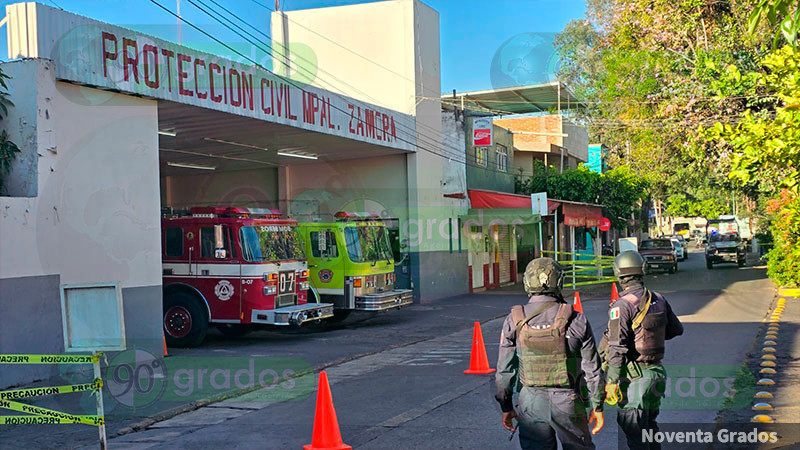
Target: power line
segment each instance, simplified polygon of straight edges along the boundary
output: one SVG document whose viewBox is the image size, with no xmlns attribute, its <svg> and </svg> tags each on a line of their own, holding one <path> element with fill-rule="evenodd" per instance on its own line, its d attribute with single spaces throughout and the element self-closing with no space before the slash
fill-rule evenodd
<svg viewBox="0 0 800 450">
<path fill-rule="evenodd" d="M 460 163 L 463 163 L 467 165 L 471 165 L 467 159 L 465 148 L 463 152 L 461 148 L 452 148 L 456 151 L 447 151 L 444 147 L 444 142 L 440 143 L 443 147 L 442 149 L 444 154 L 437 153 L 436 151 L 427 148 L 416 143 L 409 142 L 399 138 L 398 139 L 408 143 L 416 147 L 433 154 L 441 157 L 445 157 L 450 161 L 454 160 Z M 262 48 L 258 46 L 258 44 L 250 40 L 237 31 L 232 29 L 227 25 L 221 21 L 216 17 L 203 8 L 193 2 L 195 1 L 189 0 L 190 3 L 204 13 L 224 26 L 242 38 L 249 43 L 255 46 L 261 50 L 266 51 Z M 419 136 L 424 137 L 430 145 L 432 139 L 434 147 L 438 143 L 434 140 L 436 139 L 422 133 L 417 130 L 409 129 L 413 133 L 418 135 L 416 140 L 420 140 Z M 228 22 L 235 26 L 240 30 L 245 33 L 252 38 L 258 40 L 252 34 L 247 32 L 227 18 L 223 16 L 220 16 Z M 239 52 L 232 50 L 233 51 L 259 67 L 273 74 L 273 72 L 265 68 L 251 59 L 245 56 Z M 229 14 L 232 15 L 244 23 L 246 23 L 239 17 L 226 8 L 223 7 L 217 3 L 213 0 L 210 0 L 219 6 Z M 231 48 L 217 39 L 207 33 L 199 29 L 197 30 L 203 32 L 207 36 L 224 45 L 228 48 L 231 49 Z M 501 173 L 508 173 L 507 171 L 491 169 L 487 167 L 479 165 L 473 165 L 476 167 L 480 167 L 487 170 L 494 170 Z M 274 51 L 270 45 L 263 43 L 272 53 Z M 157 2 L 153 2 L 170 13 L 174 15 L 175 14 L 162 6 L 157 4 Z M 196 29 L 198 28 L 191 23 L 185 20 L 183 21 Z M 495 161 L 491 161 L 492 165 L 496 167 L 500 165 Z M 402 123 L 398 123 L 398 127 L 407 128 Z M 302 88 L 294 84 L 290 83 L 291 84 L 299 89 L 303 90 Z M 347 85 L 343 80 L 336 79 Z M 210 8 L 204 2 L 203 6 Z M 347 113 L 339 108 L 338 108 L 334 108 L 341 111 Z M 251 28 L 255 28 L 248 24 Z M 334 86 L 327 82 L 325 83 Z M 262 34 L 259 30 L 255 29 Z M 360 122 L 364 122 L 362 121 L 359 119 Z M 320 70 L 324 72 L 321 68 Z M 353 87 L 353 89 L 358 89 Z"/>
<path fill-rule="evenodd" d="M 207 15 L 230 30 L 249 43 L 255 46 L 261 50 L 267 52 L 274 54 L 274 49 L 268 44 L 262 42 L 257 38 L 229 19 L 221 15 L 219 16 L 242 32 L 247 34 L 250 38 L 255 39 L 258 43 L 252 41 L 238 32 L 232 29 L 218 18 L 210 13 L 205 9 L 199 6 L 191 0 L 187 0 L 194 6 Z M 267 36 L 265 34 L 251 25 L 244 22 L 241 18 L 213 0 L 209 0 L 240 21 L 246 24 L 261 34 Z M 421 134 L 418 130 L 407 127 L 403 123 L 398 123 L 398 127 L 410 130 L 411 134 Z M 333 78 L 360 93 L 369 97 L 367 94 L 360 91 L 356 88 L 330 74 Z M 306 71 L 309 76 L 315 76 L 310 70 L 302 66 L 297 67 Z M 336 90 L 338 90 L 332 83 L 324 82 Z M 310 63 L 310 62 L 298 54 L 298 58 Z M 259 44 L 265 45 L 268 50 L 261 48 Z M 200 1 L 205 7 L 211 9 L 208 5 Z M 430 141 L 431 137 L 423 135 L 425 137 Z M 321 67 L 319 70 L 326 73 Z M 437 145 L 434 141 L 433 146 Z M 323 81 L 320 77 L 318 80 Z M 366 104 L 361 105 L 366 107 Z"/>
<path fill-rule="evenodd" d="M 271 74 L 278 76 L 273 72 L 246 55 L 238 51 L 229 45 L 200 28 L 193 23 L 181 17 L 155 0 L 149 0 L 154 4 L 171 15 L 179 19 L 199 32 L 250 62 L 254 65 Z M 408 141 L 398 136 L 397 139 L 410 145 L 417 148 L 443 158 L 447 157 L 450 160 L 455 160 L 460 163 L 467 165 L 484 168 L 484 167 L 468 163 L 466 160 L 466 153 L 462 155 L 465 159 L 461 160 L 456 157 L 448 157 L 422 146 L 417 143 Z M 281 77 L 289 84 L 302 91 L 307 92 L 302 87 L 297 85 L 290 79 Z M 332 108 L 348 115 L 348 113 L 335 105 L 331 105 Z M 358 122 L 365 123 L 360 117 Z M 246 40 L 252 44 L 255 45 L 252 41 Z M 197 8 L 206 13 L 202 8 Z M 198 6 L 193 3 L 196 8 Z M 233 30 L 226 26 L 229 30 Z"/>
<path fill-rule="evenodd" d="M 437 144 L 442 145 L 442 151 L 450 155 L 457 158 L 461 156 L 461 148 L 453 148 L 454 151 L 449 151 L 445 146 L 444 142 L 438 143 L 436 137 L 428 135 L 417 129 L 412 129 L 400 124 L 398 126 L 405 128 L 427 140 L 427 144 L 431 145 L 436 148 Z M 319 71 L 328 75 L 335 80 L 343 85 L 375 102 L 375 104 L 381 104 L 385 107 L 389 107 L 388 106 L 372 96 L 332 74 L 321 67 L 316 67 Z M 232 16 L 258 33 L 268 38 L 269 36 L 222 5 L 215 0 L 209 0 L 228 14 Z M 221 17 L 251 38 L 264 45 L 268 48 L 270 53 L 274 54 L 274 48 L 266 43 L 261 41 L 251 33 L 246 31 L 240 26 L 220 14 Z M 294 65 L 299 70 L 304 70 L 308 75 L 328 85 L 335 91 L 341 91 L 339 87 L 319 77 L 309 69 L 300 65 Z M 230 28 L 204 9 L 198 6 L 191 0 L 189 0 L 193 5 L 210 17 L 223 25 L 230 30 Z M 268 51 L 261 48 L 257 44 L 233 30 L 231 30 L 246 41 L 264 51 Z M 417 125 L 434 132 L 438 132 L 426 124 L 422 123 Z M 310 64 L 314 64 L 301 55 L 294 55 L 299 59 Z M 302 27 L 334 43 L 320 34 L 315 32 L 309 28 L 304 26 Z M 211 9 L 208 5 L 199 0 L 205 7 Z M 273 12 L 270 8 L 260 5 Z M 287 42 L 282 45 L 288 46 Z M 361 57 L 368 60 L 367 57 Z M 351 50 L 352 53 L 357 54 Z"/>
</svg>

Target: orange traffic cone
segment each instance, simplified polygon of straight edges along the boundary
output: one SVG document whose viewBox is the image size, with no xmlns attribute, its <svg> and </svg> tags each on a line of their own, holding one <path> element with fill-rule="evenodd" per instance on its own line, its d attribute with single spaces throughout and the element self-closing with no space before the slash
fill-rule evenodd
<svg viewBox="0 0 800 450">
<path fill-rule="evenodd" d="M 470 364 L 470 368 L 464 371 L 465 374 L 486 374 L 495 372 L 495 369 L 490 368 L 489 365 L 481 329 L 479 322 L 475 322 L 474 325 Z"/>
<path fill-rule="evenodd" d="M 612 303 L 620 298 L 619 297 L 617 286 L 616 283 L 612 283 L 611 296 L 610 303 Z"/>
<path fill-rule="evenodd" d="M 579 292 L 576 291 L 574 294 L 573 310 L 582 313 L 584 312 L 582 306 Z"/>
<path fill-rule="evenodd" d="M 326 372 L 321 370 L 319 378 L 314 422 L 312 438 L 312 443 L 303 446 L 303 450 L 351 450 L 352 447 L 343 443 L 341 436 Z"/>
<path fill-rule="evenodd" d="M 163 336 L 163 356 L 165 357 L 169 356 L 166 342 L 165 335 L 161 335 Z"/>
</svg>

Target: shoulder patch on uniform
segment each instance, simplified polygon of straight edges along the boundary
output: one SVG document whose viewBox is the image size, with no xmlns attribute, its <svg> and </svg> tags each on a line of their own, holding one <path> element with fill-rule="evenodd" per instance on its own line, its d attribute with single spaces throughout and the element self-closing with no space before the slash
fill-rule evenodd
<svg viewBox="0 0 800 450">
<path fill-rule="evenodd" d="M 616 320 L 620 318 L 620 309 L 619 307 L 615 307 L 609 310 L 609 319 L 612 320 Z"/>
</svg>

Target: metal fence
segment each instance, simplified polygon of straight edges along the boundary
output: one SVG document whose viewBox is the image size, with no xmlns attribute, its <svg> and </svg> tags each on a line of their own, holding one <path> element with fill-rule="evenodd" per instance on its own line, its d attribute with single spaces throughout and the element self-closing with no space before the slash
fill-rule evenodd
<svg viewBox="0 0 800 450">
<path fill-rule="evenodd" d="M 559 259 L 558 261 L 562 266 L 566 266 L 565 277 L 565 284 L 569 284 L 573 289 L 578 286 L 611 283 L 617 281 L 613 274 L 613 268 L 614 256 L 595 255 L 579 253 L 565 252 L 543 251 L 543 254 L 554 257 L 567 255 L 568 259 Z"/>
</svg>

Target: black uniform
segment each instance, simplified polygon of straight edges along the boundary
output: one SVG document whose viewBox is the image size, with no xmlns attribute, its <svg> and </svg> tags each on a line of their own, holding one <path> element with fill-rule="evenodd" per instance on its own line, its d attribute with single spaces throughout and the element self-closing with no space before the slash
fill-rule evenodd
<svg viewBox="0 0 800 450">
<path fill-rule="evenodd" d="M 587 403 L 595 410 L 601 411 L 605 397 L 604 378 L 591 327 L 584 315 L 573 311 L 567 322 L 566 333 L 568 381 L 564 387 L 549 387 L 523 386 L 521 381 L 520 344 L 517 334 L 517 325 L 511 313 L 505 320 L 501 337 L 496 377 L 497 399 L 503 412 L 513 411 L 512 395 L 519 390 L 518 413 L 520 445 L 524 449 L 557 449 L 556 435 L 565 450 L 580 449 L 594 449 L 589 430 L 586 411 Z M 558 299 L 545 295 L 533 295 L 523 309 L 526 317 L 549 303 L 553 304 L 531 320 L 525 326 L 541 329 L 552 326 L 559 310 Z"/>
<path fill-rule="evenodd" d="M 604 337 L 608 340 L 607 371 L 608 383 L 618 384 L 623 395 L 618 405 L 617 422 L 626 436 L 630 450 L 645 449 L 659 449 L 660 445 L 656 443 L 648 444 L 642 443 L 642 429 L 658 430 L 656 419 L 659 413 L 660 403 L 666 389 L 666 371 L 661 364 L 664 354 L 664 341 L 683 334 L 683 326 L 664 297 L 660 294 L 647 291 L 641 284 L 634 284 L 620 294 L 620 299 L 609 306 L 609 324 Z M 649 295 L 651 299 L 647 314 L 639 317 L 640 323 L 634 328 L 634 322 Z"/>
</svg>

